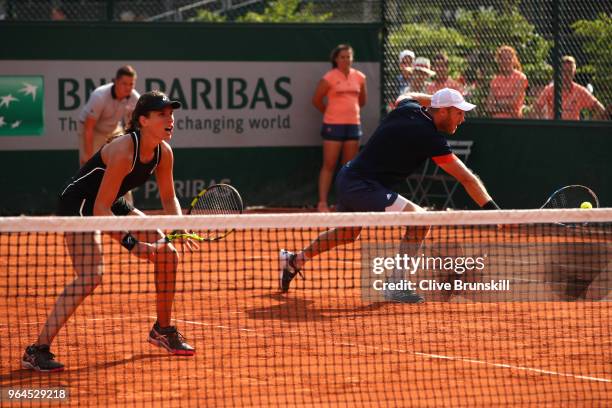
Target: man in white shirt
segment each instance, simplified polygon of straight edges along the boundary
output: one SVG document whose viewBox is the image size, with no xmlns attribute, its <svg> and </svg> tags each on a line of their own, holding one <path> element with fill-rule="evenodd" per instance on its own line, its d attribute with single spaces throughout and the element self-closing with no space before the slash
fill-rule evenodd
<svg viewBox="0 0 612 408">
<path fill-rule="evenodd" d="M 132 112 L 140 95 L 134 88 L 137 76 L 136 72 L 133 67 L 126 65 L 118 69 L 113 83 L 103 85 L 95 89 L 79 116 L 80 127 L 79 132 L 79 160 L 81 166 L 99 150 L 106 142 L 110 138 L 124 133 L 124 124 L 128 124 Z"/>
</svg>

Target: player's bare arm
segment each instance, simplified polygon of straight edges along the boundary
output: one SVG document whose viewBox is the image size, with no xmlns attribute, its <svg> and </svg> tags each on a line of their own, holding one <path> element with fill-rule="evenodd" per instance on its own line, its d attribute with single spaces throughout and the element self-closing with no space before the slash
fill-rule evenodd
<svg viewBox="0 0 612 408">
<path fill-rule="evenodd" d="M 93 210 L 93 216 L 113 216 L 111 208 L 116 199 L 120 187 L 123 180 L 130 171 L 133 161 L 134 151 L 131 141 L 129 137 L 122 137 L 105 146 L 102 152 L 102 159 L 107 167 L 98 192 Z"/>
<path fill-rule="evenodd" d="M 398 102 L 405 99 L 416 100 L 421 106 L 425 107 L 429 107 L 431 104 L 431 95 L 423 93 L 413 92 L 408 92 L 404 94 L 403 94 L 398 98 Z"/>
<path fill-rule="evenodd" d="M 181 215 L 182 213 L 180 205 L 175 193 L 173 174 L 173 152 L 170 146 L 165 142 L 161 142 L 161 157 L 160 162 L 155 172 L 156 180 L 157 180 L 161 203 L 165 214 L 170 215 Z"/>
<path fill-rule="evenodd" d="M 481 181 L 454 153 L 451 160 L 447 162 L 438 164 L 443 170 L 455 178 L 462 185 L 473 200 L 481 207 L 492 199 Z"/>
</svg>

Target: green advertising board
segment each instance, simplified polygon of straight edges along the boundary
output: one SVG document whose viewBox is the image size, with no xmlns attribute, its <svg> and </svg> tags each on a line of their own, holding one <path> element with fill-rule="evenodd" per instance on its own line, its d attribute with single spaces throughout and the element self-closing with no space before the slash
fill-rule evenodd
<svg viewBox="0 0 612 408">
<path fill-rule="evenodd" d="M 320 162 L 320 137 L 321 115 L 310 102 L 319 80 L 331 66 L 328 60 L 331 49 L 339 43 L 350 43 L 356 50 L 356 67 L 366 74 L 369 100 L 362 112 L 365 133 L 370 134 L 379 121 L 380 93 L 380 26 L 371 24 L 349 25 L 288 25 L 116 24 L 91 24 L 7 23 L 0 26 L 0 36 L 17 39 L 3 45 L 0 68 L 0 96 L 9 95 L 22 101 L 35 97 L 25 83 L 36 86 L 37 121 L 31 120 L 30 131 L 19 133 L 0 128 L 0 165 L 5 175 L 16 167 L 21 169 L 17 178 L 7 178 L 2 185 L 8 193 L 1 198 L 0 209 L 5 213 L 48 213 L 54 209 L 57 193 L 66 179 L 76 171 L 78 164 L 77 146 L 79 115 L 94 88 L 111 81 L 118 67 L 131 64 L 138 73 L 136 89 L 141 92 L 157 89 L 182 102 L 183 108 L 175 112 L 175 131 L 171 143 L 176 155 L 175 172 L 177 194 L 184 203 L 202 186 L 221 181 L 233 183 L 240 189 L 249 205 L 303 205 L 314 199 L 314 186 Z M 159 207 L 154 178 L 136 192 L 137 205 L 143 209 Z M 12 110 L 18 103 L 5 97 Z M 32 167 L 23 165 L 35 159 L 37 164 Z M 0 117 L 5 106 L 0 105 Z"/>
</svg>

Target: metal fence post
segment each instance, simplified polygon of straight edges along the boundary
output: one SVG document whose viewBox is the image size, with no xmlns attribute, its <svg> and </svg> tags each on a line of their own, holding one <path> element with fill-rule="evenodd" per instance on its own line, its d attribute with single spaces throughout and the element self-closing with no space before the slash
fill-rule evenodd
<svg viewBox="0 0 612 408">
<path fill-rule="evenodd" d="M 385 116 L 387 112 L 386 111 L 385 91 L 386 81 L 385 70 L 387 51 L 388 33 L 386 17 L 387 0 L 380 0 L 381 7 L 380 13 L 381 27 L 381 59 L 379 71 L 380 73 L 380 84 L 381 118 Z"/>
<path fill-rule="evenodd" d="M 114 5 L 115 1 L 113 0 L 107 0 L 106 15 L 106 16 L 107 21 L 113 21 L 114 19 Z"/>
<path fill-rule="evenodd" d="M 554 43 L 552 53 L 554 94 L 553 111 L 555 120 L 560 120 L 562 115 L 562 106 L 561 59 L 562 39 L 561 26 L 562 0 L 553 0 L 552 8 L 553 16 L 553 33 Z"/>
</svg>

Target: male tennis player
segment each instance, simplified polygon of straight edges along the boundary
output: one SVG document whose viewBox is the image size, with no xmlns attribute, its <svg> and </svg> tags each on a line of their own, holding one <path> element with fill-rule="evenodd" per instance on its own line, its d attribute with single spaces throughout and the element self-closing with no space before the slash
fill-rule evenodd
<svg viewBox="0 0 612 408">
<path fill-rule="evenodd" d="M 499 209 L 477 176 L 466 167 L 463 162 L 452 153 L 445 135 L 452 135 L 464 120 L 464 114 L 476 106 L 465 101 L 460 92 L 444 87 L 432 96 L 423 94 L 410 94 L 401 96 L 396 104 L 396 108 L 384 119 L 360 153 L 340 170 L 336 180 L 338 210 L 347 212 L 424 211 L 421 207 L 403 197 L 393 190 L 393 186 L 403 181 L 429 158 L 462 184 L 472 199 L 481 207 L 487 209 Z M 284 250 L 280 250 L 280 290 L 287 293 L 292 280 L 310 259 L 337 246 L 353 242 L 359 235 L 361 227 L 331 229 L 323 233 L 307 247 L 295 254 Z M 399 250 L 406 254 L 408 248 L 420 247 L 429 230 L 428 226 L 407 228 Z M 387 300 L 405 303 L 420 303 L 424 299 L 413 291 L 389 291 L 384 293 Z"/>
<path fill-rule="evenodd" d="M 173 175 L 173 152 L 167 141 L 171 138 L 174 127 L 173 110 L 181 107 L 180 102 L 171 100 L 161 92 L 154 91 L 143 94 L 138 100 L 131 119 L 130 133 L 118 137 L 101 148 L 66 184 L 59 197 L 58 216 L 79 216 L 145 215 L 122 198 L 126 192 L 145 183 L 154 171 L 165 215 L 182 215 L 181 208 L 175 195 Z M 81 303 L 101 283 L 103 271 L 101 236 L 98 231 L 83 233 L 65 233 L 65 240 L 77 275 L 76 279 L 67 285 L 54 306 L 35 343 L 27 347 L 22 360 L 22 367 L 45 372 L 61 371 L 64 367 L 50 351 L 50 345 L 59 331 Z M 179 258 L 176 249 L 168 242 L 162 241 L 163 235 L 159 232 L 141 235 L 142 242 L 130 233 L 112 235 L 126 248 L 138 257 L 154 263 L 156 294 L 157 320 L 150 332 L 148 341 L 176 355 L 192 355 L 196 352 L 170 322 L 175 289 L 176 272 Z"/>
</svg>

